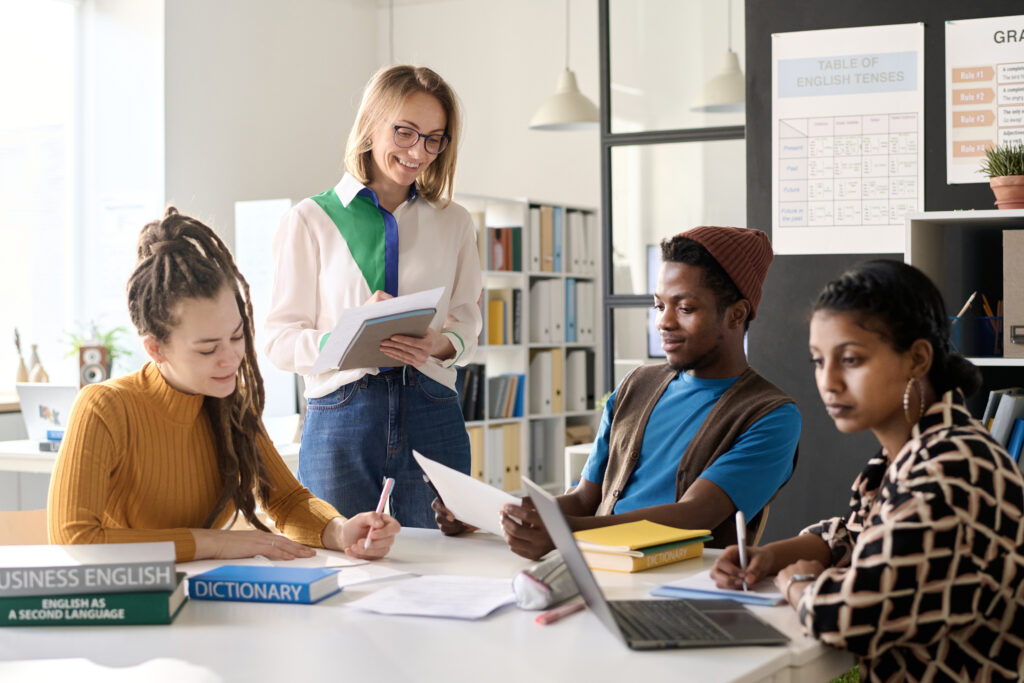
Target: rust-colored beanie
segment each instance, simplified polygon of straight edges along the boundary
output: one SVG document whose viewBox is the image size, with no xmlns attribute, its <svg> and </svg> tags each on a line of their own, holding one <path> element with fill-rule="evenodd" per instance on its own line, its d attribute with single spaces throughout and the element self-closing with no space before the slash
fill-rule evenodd
<svg viewBox="0 0 1024 683">
<path fill-rule="evenodd" d="M 734 227 L 701 226 L 678 234 L 699 243 L 710 253 L 732 280 L 740 292 L 751 304 L 750 320 L 755 317 L 761 297 L 762 289 L 773 255 L 771 245 L 766 233 L 760 230 Z"/>
</svg>

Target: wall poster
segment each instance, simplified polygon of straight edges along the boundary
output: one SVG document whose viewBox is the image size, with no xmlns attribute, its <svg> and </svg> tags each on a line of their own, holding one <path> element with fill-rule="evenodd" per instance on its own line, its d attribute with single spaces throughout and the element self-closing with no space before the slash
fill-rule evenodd
<svg viewBox="0 0 1024 683">
<path fill-rule="evenodd" d="M 783 33 L 772 35 L 773 232 L 771 237 L 776 254 L 903 253 L 905 214 L 924 209 L 923 128 L 923 23 Z"/>
<path fill-rule="evenodd" d="M 987 178 L 978 171 L 985 149 L 990 146 L 1011 143 L 1024 143 L 1024 15 L 1018 16 L 947 21 L 945 29 L 946 140 L 947 184 L 987 182 Z"/>
</svg>

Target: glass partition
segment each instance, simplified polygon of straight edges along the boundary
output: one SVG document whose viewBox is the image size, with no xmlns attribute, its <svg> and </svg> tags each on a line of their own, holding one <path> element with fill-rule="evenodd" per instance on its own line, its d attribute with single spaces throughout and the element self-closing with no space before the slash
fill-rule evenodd
<svg viewBox="0 0 1024 683">
<path fill-rule="evenodd" d="M 610 61 L 611 133 L 744 125 L 744 112 L 742 106 L 731 112 L 715 113 L 696 112 L 691 110 L 706 82 L 718 74 L 730 43 L 743 69 L 744 17 L 742 0 L 609 0 L 609 41 Z"/>
<path fill-rule="evenodd" d="M 719 225 L 746 226 L 745 165 L 745 140 L 732 140 L 672 143 L 638 146 L 621 146 L 612 148 L 611 180 L 612 200 L 611 210 L 613 269 L 610 288 L 613 294 L 650 294 L 660 257 L 653 253 L 662 239 L 699 225 Z"/>
</svg>

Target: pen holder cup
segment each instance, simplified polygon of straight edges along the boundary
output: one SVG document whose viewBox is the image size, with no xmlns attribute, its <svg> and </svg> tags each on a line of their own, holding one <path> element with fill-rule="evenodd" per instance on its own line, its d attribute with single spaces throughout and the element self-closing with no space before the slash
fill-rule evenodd
<svg viewBox="0 0 1024 683">
<path fill-rule="evenodd" d="M 962 319 L 954 316 L 949 316 L 950 332 L 950 341 L 954 352 L 963 353 L 962 336 Z"/>
<path fill-rule="evenodd" d="M 1003 357 L 1003 316 L 981 316 L 974 319 L 975 330 L 974 328 L 976 346 L 974 355 L 988 357 Z"/>
</svg>

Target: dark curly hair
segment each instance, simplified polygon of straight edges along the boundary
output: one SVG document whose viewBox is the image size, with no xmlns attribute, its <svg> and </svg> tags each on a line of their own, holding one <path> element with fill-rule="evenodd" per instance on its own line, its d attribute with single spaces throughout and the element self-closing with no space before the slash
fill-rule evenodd
<svg viewBox="0 0 1024 683">
<path fill-rule="evenodd" d="M 933 350 L 933 360 L 928 376 L 933 388 L 939 396 L 951 389 L 958 388 L 968 397 L 981 387 L 981 375 L 979 369 L 951 347 L 949 321 L 941 294 L 926 275 L 912 266 L 898 261 L 880 259 L 863 262 L 853 266 L 823 288 L 814 303 L 813 311 L 837 311 L 857 315 L 859 325 L 882 336 L 899 352 L 906 351 L 918 339 L 928 340 Z"/>
<path fill-rule="evenodd" d="M 744 298 L 734 282 L 710 252 L 700 243 L 689 238 L 677 235 L 663 240 L 660 244 L 663 262 L 671 262 L 700 267 L 702 269 L 701 284 L 715 294 L 717 312 L 721 316 L 729 306 Z M 750 319 L 749 314 L 745 323 L 745 329 L 749 329 Z"/>
<path fill-rule="evenodd" d="M 237 373 L 236 389 L 226 398 L 204 397 L 204 409 L 209 418 L 216 442 L 218 462 L 223 488 L 219 499 L 203 525 L 209 529 L 230 501 L 254 527 L 267 531 L 255 514 L 255 489 L 264 501 L 268 499 L 270 486 L 264 464 L 255 441 L 256 434 L 266 436 L 261 419 L 265 395 L 256 360 L 252 306 L 247 282 L 238 270 L 228 248 L 212 229 L 192 218 L 182 215 L 173 207 L 168 207 L 163 218 L 145 225 L 139 236 L 136 266 L 128 282 L 127 291 L 130 316 L 140 335 L 150 335 L 165 342 L 179 322 L 176 313 L 179 302 L 188 298 L 215 299 L 225 285 L 231 288 L 243 321 L 245 353 Z"/>
</svg>

